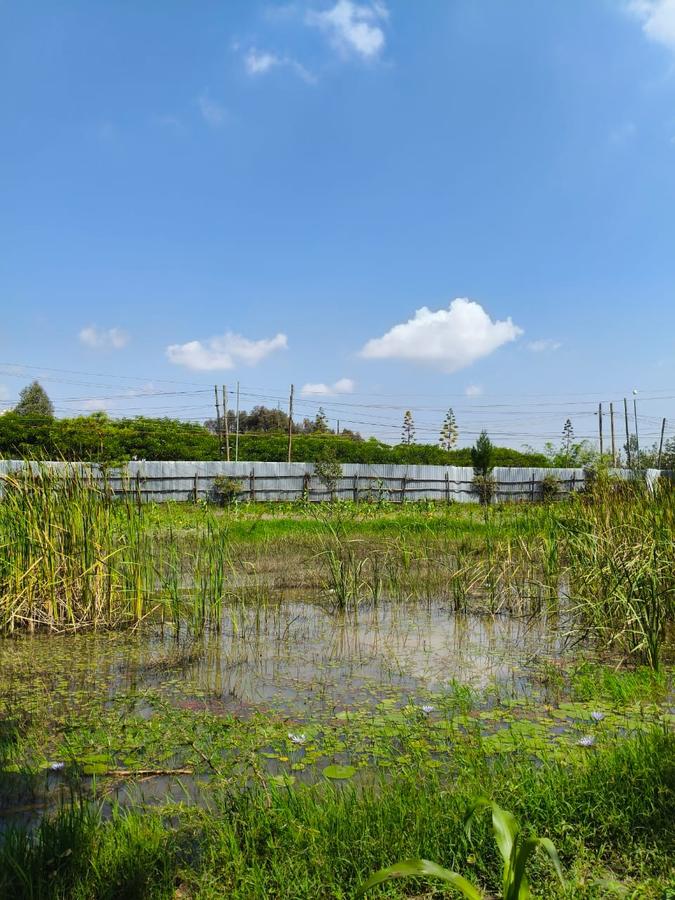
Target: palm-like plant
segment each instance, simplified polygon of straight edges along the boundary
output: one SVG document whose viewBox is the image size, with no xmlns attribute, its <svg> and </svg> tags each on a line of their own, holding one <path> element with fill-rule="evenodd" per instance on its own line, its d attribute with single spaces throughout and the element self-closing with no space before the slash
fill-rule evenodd
<svg viewBox="0 0 675 900">
<path fill-rule="evenodd" d="M 465 827 L 469 837 L 472 823 L 479 810 L 491 808 L 493 833 L 503 862 L 502 893 L 503 900 L 528 900 L 530 896 L 529 885 L 525 870 L 530 857 L 540 847 L 546 851 L 562 884 L 564 883 L 561 865 L 556 849 L 549 838 L 524 835 L 512 814 L 486 798 L 479 798 L 470 806 L 465 818 Z M 485 900 L 486 895 L 461 875 L 424 859 L 409 859 L 378 871 L 356 892 L 359 897 L 372 887 L 387 880 L 399 877 L 422 876 L 439 879 L 452 885 L 468 900 Z"/>
</svg>

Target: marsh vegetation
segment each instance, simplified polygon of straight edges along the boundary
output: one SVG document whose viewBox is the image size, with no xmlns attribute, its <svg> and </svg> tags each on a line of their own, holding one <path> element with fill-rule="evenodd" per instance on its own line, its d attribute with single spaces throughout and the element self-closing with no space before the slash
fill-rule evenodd
<svg viewBox="0 0 675 900">
<path fill-rule="evenodd" d="M 141 506 L 134 495 L 115 500 L 80 473 L 65 481 L 44 470 L 5 480 L 0 505 L 0 809 L 0 894 L 19 897 L 351 897 L 374 871 L 401 859 L 434 859 L 494 894 L 500 881 L 488 823 L 479 822 L 470 840 L 462 829 L 463 814 L 478 794 L 486 796 L 553 840 L 562 861 L 566 885 L 536 857 L 529 878 L 536 896 L 597 897 L 621 883 L 635 897 L 661 897 L 672 883 L 673 795 L 672 631 L 675 608 L 675 500 L 672 490 L 596 481 L 592 491 L 564 502 L 502 506 L 365 503 Z M 373 887 L 372 896 L 417 896 L 428 887 L 414 880 Z"/>
</svg>

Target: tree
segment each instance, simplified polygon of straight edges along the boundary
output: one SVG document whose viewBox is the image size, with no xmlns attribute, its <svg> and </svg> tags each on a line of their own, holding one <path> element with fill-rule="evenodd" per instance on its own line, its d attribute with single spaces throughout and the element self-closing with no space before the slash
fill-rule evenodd
<svg viewBox="0 0 675 900">
<path fill-rule="evenodd" d="M 37 381 L 33 381 L 31 384 L 23 388 L 20 393 L 18 402 L 13 411 L 16 415 L 44 418 L 54 418 L 54 412 L 53 405 L 46 392 Z"/>
<path fill-rule="evenodd" d="M 564 424 L 562 435 L 562 450 L 565 460 L 565 465 L 569 465 L 572 446 L 574 442 L 574 430 L 570 419 L 568 418 Z"/>
<path fill-rule="evenodd" d="M 482 430 L 474 445 L 471 449 L 471 457 L 474 471 L 473 487 L 479 496 L 480 504 L 489 505 L 495 492 L 496 485 L 492 474 L 494 466 L 493 462 L 494 448 L 486 431 Z"/>
<path fill-rule="evenodd" d="M 451 450 L 457 443 L 459 434 L 453 409 L 449 408 L 442 426 L 439 438 L 439 446 L 445 450 Z"/>
<path fill-rule="evenodd" d="M 491 475 L 493 468 L 493 456 L 494 448 L 486 431 L 482 430 L 474 445 L 471 449 L 471 458 L 475 476 L 487 476 Z"/>
<path fill-rule="evenodd" d="M 412 412 L 408 409 L 404 415 L 402 427 L 402 444 L 415 444 L 415 427 Z"/>
<path fill-rule="evenodd" d="M 320 407 L 315 418 L 313 429 L 314 433 L 319 433 L 324 434 L 329 432 L 328 420 L 322 407 Z"/>
</svg>

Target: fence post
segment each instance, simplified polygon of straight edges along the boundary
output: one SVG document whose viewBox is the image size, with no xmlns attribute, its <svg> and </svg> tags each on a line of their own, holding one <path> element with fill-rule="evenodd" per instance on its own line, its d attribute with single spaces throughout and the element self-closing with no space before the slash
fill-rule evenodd
<svg viewBox="0 0 675 900">
<path fill-rule="evenodd" d="M 250 499 L 253 503 L 255 500 L 255 470 L 252 466 L 249 478 L 249 489 Z"/>
<path fill-rule="evenodd" d="M 355 473 L 353 477 L 353 499 L 355 503 L 359 501 L 358 478 L 358 473 Z"/>
<path fill-rule="evenodd" d="M 195 472 L 194 479 L 194 502 L 196 503 L 198 502 L 199 490 L 198 483 L 199 481 L 198 472 Z"/>
<path fill-rule="evenodd" d="M 446 503 L 450 503 L 450 489 L 449 478 L 449 474 L 446 470 L 445 475 L 445 495 Z"/>
<path fill-rule="evenodd" d="M 407 477 L 405 474 L 402 478 L 401 487 L 401 503 L 405 503 L 406 485 L 407 481 Z"/>
<path fill-rule="evenodd" d="M 303 481 L 302 494 L 303 499 L 309 500 L 310 492 L 310 486 L 311 476 L 309 472 L 305 472 L 302 477 Z"/>
<path fill-rule="evenodd" d="M 140 478 L 140 472 L 141 471 L 137 470 L 136 475 L 136 489 L 137 505 L 140 512 L 141 502 Z"/>
<path fill-rule="evenodd" d="M 535 477 L 534 472 L 531 477 L 531 492 L 530 490 L 531 498 L 531 502 L 534 503 L 535 499 Z"/>
</svg>

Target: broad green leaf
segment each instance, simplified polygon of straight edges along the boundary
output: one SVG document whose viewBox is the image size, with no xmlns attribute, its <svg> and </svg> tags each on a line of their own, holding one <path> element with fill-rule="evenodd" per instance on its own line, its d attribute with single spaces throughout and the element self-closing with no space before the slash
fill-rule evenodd
<svg viewBox="0 0 675 900">
<path fill-rule="evenodd" d="M 356 767 L 348 765 L 340 765 L 334 764 L 326 767 L 322 773 L 326 778 L 333 780 L 348 779 L 354 776 L 357 771 Z"/>
<path fill-rule="evenodd" d="M 422 859 L 412 859 L 403 861 L 392 866 L 383 869 L 374 874 L 370 879 L 357 890 L 356 897 L 361 896 L 372 887 L 389 879 L 415 876 L 436 878 L 451 884 L 468 900 L 484 900 L 484 895 L 468 881 L 457 873 L 446 869 L 430 861 Z"/>
</svg>

